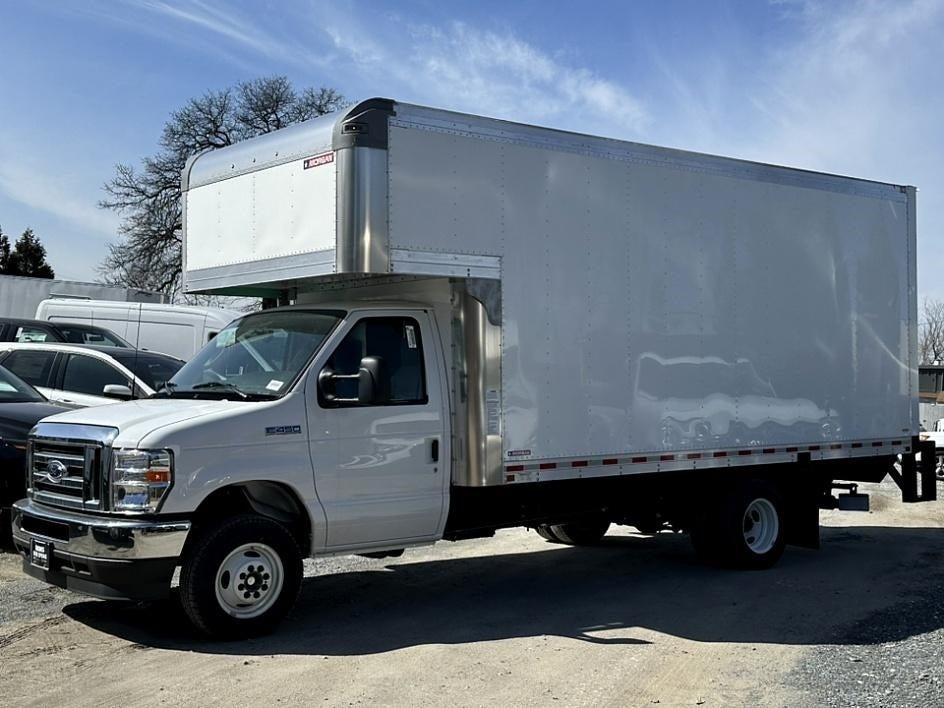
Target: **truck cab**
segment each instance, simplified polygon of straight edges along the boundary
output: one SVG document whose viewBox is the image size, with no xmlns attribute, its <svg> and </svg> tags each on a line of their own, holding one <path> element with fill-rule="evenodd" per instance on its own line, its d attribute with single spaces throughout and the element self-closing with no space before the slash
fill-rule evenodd
<svg viewBox="0 0 944 708">
<path fill-rule="evenodd" d="M 30 565 L 30 572 L 57 584 L 104 597 L 155 597 L 164 595 L 194 523 L 213 523 L 218 509 L 271 512 L 289 523 L 291 542 L 299 547 L 294 568 L 284 558 L 277 581 L 252 597 L 235 598 L 230 609 L 237 615 L 251 613 L 278 581 L 298 590 L 301 555 L 364 551 L 376 552 L 433 542 L 442 536 L 448 506 L 449 408 L 440 332 L 432 309 L 405 303 L 363 306 L 296 307 L 268 310 L 245 316 L 226 327 L 153 398 L 121 405 L 120 413 L 109 415 L 104 409 L 45 421 L 34 431 L 30 460 L 30 498 L 19 505 L 15 540 L 23 553 L 36 555 L 29 538 L 38 533 L 49 568 Z M 123 564 L 147 558 L 149 573 L 116 575 Z M 275 551 L 258 547 L 239 556 L 275 559 Z M 47 511 L 51 508 L 104 515 L 100 520 Z M 72 548 L 82 548 L 93 556 L 75 564 Z M 67 467 L 58 478 L 53 458 Z M 240 530 L 231 517 L 229 533 Z"/>
</svg>

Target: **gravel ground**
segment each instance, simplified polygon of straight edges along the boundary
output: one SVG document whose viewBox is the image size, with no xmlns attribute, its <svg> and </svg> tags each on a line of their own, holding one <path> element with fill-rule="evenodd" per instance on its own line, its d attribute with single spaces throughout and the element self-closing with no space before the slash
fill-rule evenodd
<svg viewBox="0 0 944 708">
<path fill-rule="evenodd" d="M 893 606 L 874 613 L 838 634 L 830 644 L 816 647 L 807 653 L 790 678 L 796 687 L 821 705 L 837 708 L 910 708 L 944 706 L 944 569 L 923 574 L 919 583 L 902 589 L 903 600 Z M 941 567 L 942 551 L 930 551 L 921 555 L 928 568 Z"/>
<path fill-rule="evenodd" d="M 524 529 L 501 531 L 493 538 L 413 549 L 396 559 L 330 558 L 308 561 L 299 605 L 275 635 L 243 642 L 208 642 L 195 637 L 174 602 L 138 605 L 98 601 L 50 588 L 23 575 L 16 555 L 0 553 L 0 706 L 232 706 L 236 705 L 537 706 L 698 706 L 702 708 L 827 706 L 944 707 L 944 612 L 937 606 L 944 590 L 944 503 L 903 505 L 889 483 L 863 488 L 872 493 L 872 513 L 824 512 L 822 550 L 788 549 L 778 566 L 766 572 L 726 572 L 698 564 L 685 537 L 671 534 L 651 536 L 616 527 L 600 547 L 577 549 L 550 544 Z"/>
</svg>

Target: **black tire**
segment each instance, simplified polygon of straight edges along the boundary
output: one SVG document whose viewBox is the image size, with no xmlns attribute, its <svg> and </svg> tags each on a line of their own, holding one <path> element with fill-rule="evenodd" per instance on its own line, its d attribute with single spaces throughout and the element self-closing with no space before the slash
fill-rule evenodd
<svg viewBox="0 0 944 708">
<path fill-rule="evenodd" d="M 541 537 L 550 542 L 555 543 L 561 543 L 560 539 L 554 534 L 551 526 L 547 525 L 540 525 L 533 528 Z"/>
<path fill-rule="evenodd" d="M 569 545 L 579 546 L 596 545 L 602 540 L 609 528 L 610 521 L 596 521 L 576 522 L 551 526 L 551 532 L 558 538 L 560 542 Z"/>
<path fill-rule="evenodd" d="M 708 507 L 692 528 L 691 537 L 697 554 L 706 562 L 732 568 L 758 570 L 770 568 L 780 559 L 785 547 L 783 504 L 782 497 L 776 486 L 768 482 L 757 480 L 749 480 L 731 486 L 723 493 L 713 498 L 709 497 L 704 502 Z"/>
<path fill-rule="evenodd" d="M 10 507 L 0 507 L 0 548 L 13 548 L 11 509 Z"/>
<path fill-rule="evenodd" d="M 181 570 L 179 594 L 183 610 L 196 629 L 208 637 L 217 638 L 238 638 L 256 636 L 271 632 L 291 609 L 298 595 L 303 574 L 302 555 L 297 542 L 288 529 L 280 523 L 268 518 L 251 514 L 243 514 L 208 525 L 196 527 L 193 532 L 199 534 L 188 548 Z M 223 600 L 218 599 L 217 577 L 225 560 L 237 550 L 249 544 L 257 544 L 267 552 L 275 552 L 281 565 L 281 590 L 270 601 L 267 610 L 254 617 L 236 617 L 224 607 Z M 221 586 L 229 589 L 229 580 L 234 584 L 240 582 L 223 572 Z M 250 582 L 264 583 L 263 577 L 268 578 L 267 574 L 258 580 L 253 577 Z M 254 551 L 250 550 L 244 554 L 250 557 Z M 269 590 L 263 584 L 259 590 Z M 262 563 L 265 559 L 256 553 Z"/>
</svg>

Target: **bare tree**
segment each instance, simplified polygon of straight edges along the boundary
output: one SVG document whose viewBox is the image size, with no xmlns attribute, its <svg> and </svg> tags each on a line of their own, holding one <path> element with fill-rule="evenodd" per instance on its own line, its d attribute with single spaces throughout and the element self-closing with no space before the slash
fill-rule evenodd
<svg viewBox="0 0 944 708">
<path fill-rule="evenodd" d="M 182 265 L 181 256 L 182 211 L 181 206 L 180 175 L 188 158 L 203 151 L 219 148 L 339 109 L 345 105 L 343 97 L 333 88 L 306 88 L 297 92 L 286 77 L 277 76 L 248 81 L 220 91 L 210 91 L 171 114 L 163 129 L 157 153 L 143 159 L 139 168 L 124 164 L 117 165 L 115 175 L 104 187 L 107 196 L 98 205 L 123 215 L 118 240 L 108 245 L 108 254 L 99 268 L 101 279 L 107 283 L 160 291 L 174 298 L 180 294 Z"/>
<path fill-rule="evenodd" d="M 918 346 L 921 363 L 927 364 L 944 361 L 944 301 L 925 297 L 922 304 L 922 309 L 919 326 Z"/>
</svg>

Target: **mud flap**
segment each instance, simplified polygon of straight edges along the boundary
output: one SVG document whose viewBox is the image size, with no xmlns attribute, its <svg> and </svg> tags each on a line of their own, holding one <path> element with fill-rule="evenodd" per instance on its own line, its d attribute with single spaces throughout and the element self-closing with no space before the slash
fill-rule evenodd
<svg viewBox="0 0 944 708">
<path fill-rule="evenodd" d="M 785 516 L 784 521 L 785 526 L 784 531 L 786 544 L 813 549 L 820 549 L 819 501 L 822 491 L 814 484 L 791 484 L 784 487 Z"/>
</svg>

